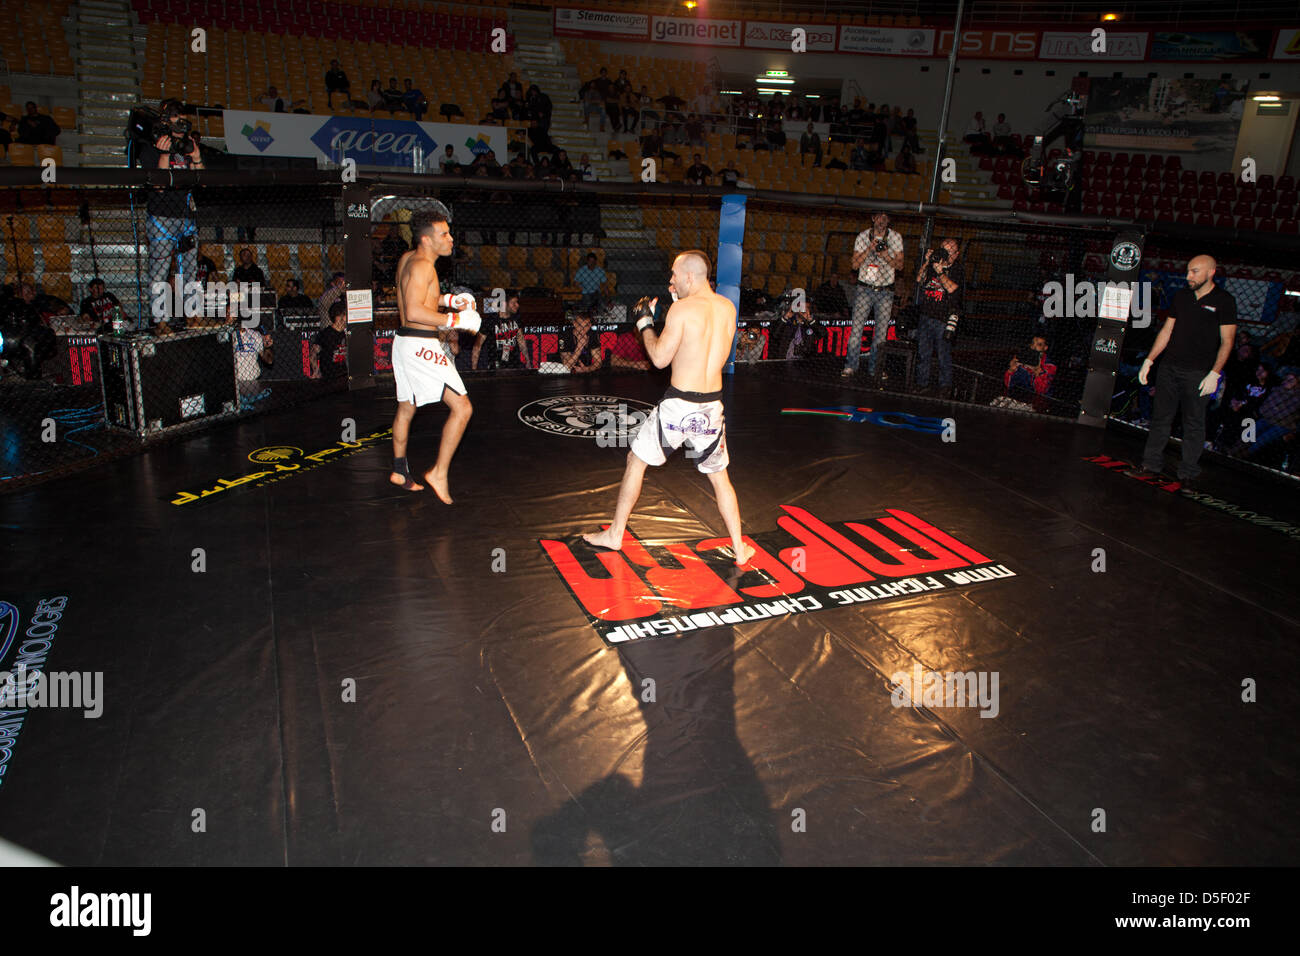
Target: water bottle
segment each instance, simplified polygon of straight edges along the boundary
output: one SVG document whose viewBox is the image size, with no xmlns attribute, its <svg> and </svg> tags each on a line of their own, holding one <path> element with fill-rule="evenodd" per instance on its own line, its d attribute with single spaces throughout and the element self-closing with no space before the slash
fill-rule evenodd
<svg viewBox="0 0 1300 956">
<path fill-rule="evenodd" d="M 959 320 L 959 316 L 953 312 L 948 318 L 943 334 L 943 339 L 948 342 L 952 342 L 955 338 L 957 328 Z"/>
<path fill-rule="evenodd" d="M 113 307 L 111 315 L 112 332 L 114 336 L 122 335 L 126 330 L 126 322 L 121 309 L 120 305 Z"/>
<path fill-rule="evenodd" d="M 421 144 L 417 143 L 412 147 L 413 173 L 423 173 L 425 170 L 423 149 Z"/>
</svg>

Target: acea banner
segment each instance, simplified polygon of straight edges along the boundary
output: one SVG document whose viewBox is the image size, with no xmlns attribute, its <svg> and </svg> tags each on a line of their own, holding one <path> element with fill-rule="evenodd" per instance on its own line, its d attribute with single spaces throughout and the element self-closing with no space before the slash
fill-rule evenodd
<svg viewBox="0 0 1300 956">
<path fill-rule="evenodd" d="M 458 162 L 469 165 L 479 153 L 492 152 L 500 164 L 507 163 L 508 127 L 421 122 L 383 118 L 359 118 L 321 115 L 225 110 L 223 114 L 227 150 L 232 154 L 307 158 L 338 163 L 351 158 L 360 166 L 412 167 L 415 147 L 422 149 L 427 169 L 435 172 L 448 144 L 452 145 Z"/>
</svg>

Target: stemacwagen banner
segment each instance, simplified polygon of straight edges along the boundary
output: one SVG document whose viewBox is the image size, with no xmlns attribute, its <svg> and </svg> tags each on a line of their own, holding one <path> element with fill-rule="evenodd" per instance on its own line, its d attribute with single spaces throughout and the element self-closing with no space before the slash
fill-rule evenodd
<svg viewBox="0 0 1300 956">
<path fill-rule="evenodd" d="M 800 507 L 786 505 L 777 530 L 742 539 L 755 548 L 755 556 L 743 572 L 735 568 L 728 537 L 647 547 L 626 531 L 621 552 L 593 549 L 582 541 L 540 540 L 541 546 L 599 636 L 610 646 L 636 640 L 869 603 L 882 603 L 937 591 L 962 589 L 1017 575 L 1014 571 L 912 513 L 892 508 L 878 518 L 829 524 Z"/>
<path fill-rule="evenodd" d="M 649 15 L 629 12 L 600 11 L 582 8 L 556 7 L 554 14 L 554 31 L 556 35 L 573 36 L 591 36 L 603 39 L 645 40 L 649 31 Z"/>
</svg>

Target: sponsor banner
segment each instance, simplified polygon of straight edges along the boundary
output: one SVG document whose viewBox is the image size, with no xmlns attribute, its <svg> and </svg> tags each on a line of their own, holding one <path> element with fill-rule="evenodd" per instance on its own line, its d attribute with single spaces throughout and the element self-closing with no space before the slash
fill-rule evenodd
<svg viewBox="0 0 1300 956">
<path fill-rule="evenodd" d="M 421 150 L 426 163 L 433 164 L 451 144 L 457 161 L 468 166 L 479 153 L 492 152 L 501 164 L 508 162 L 506 151 L 510 129 L 503 127 L 480 127 L 470 124 L 434 123 L 405 120 L 226 110 L 223 114 L 227 150 L 233 154 L 308 158 L 338 163 L 347 158 L 365 166 L 413 167 L 415 149 Z"/>
<path fill-rule="evenodd" d="M 558 35 L 577 36 L 592 36 L 604 39 L 646 40 L 649 30 L 649 16 L 645 14 L 626 12 L 600 11 L 581 8 L 556 7 L 554 13 L 554 33 Z"/>
<path fill-rule="evenodd" d="M 257 487 L 310 471 L 329 461 L 349 457 L 362 450 L 390 440 L 393 432 L 391 427 L 351 441 L 340 440 L 327 447 L 306 454 L 302 447 L 281 445 L 259 448 L 248 455 L 248 460 L 258 466 L 257 470 L 247 471 L 232 478 L 219 478 L 211 488 L 193 491 L 179 491 L 163 498 L 178 506 L 204 501 L 240 487 Z"/>
<path fill-rule="evenodd" d="M 1192 490 L 1183 490 L 1180 482 L 1175 478 L 1160 474 L 1144 478 L 1127 475 L 1123 476 L 1169 493 L 1177 493 L 1223 513 L 1278 532 L 1300 543 L 1300 526 L 1243 507 L 1223 499 Z M 1138 466 L 1123 460 L 1104 455 L 1083 457 L 1083 461 L 1090 462 L 1114 472 L 1136 471 Z M 1144 431 L 1148 430 L 1131 422 L 1123 422 Z"/>
<path fill-rule="evenodd" d="M 20 672 L 28 685 L 39 680 L 46 669 L 45 664 L 58 632 L 68 601 L 67 596 L 45 597 L 32 602 L 9 595 L 0 596 L 0 673 L 9 674 Z M 15 746 L 29 712 L 25 701 L 17 701 L 24 706 L 17 706 L 11 693 L 12 678 L 7 678 L 5 698 L 0 703 L 0 789 L 8 778 Z"/>
<path fill-rule="evenodd" d="M 1277 40 L 1272 55 L 1273 59 L 1282 60 L 1300 61 L 1300 28 L 1285 28 L 1278 31 Z"/>
<path fill-rule="evenodd" d="M 981 59 L 1036 59 L 1039 48 L 1039 32 L 1035 30 L 1004 31 L 992 30 L 974 30 L 961 32 L 959 57 Z M 940 30 L 936 40 L 936 54 L 946 57 L 951 52 L 953 38 L 953 30 Z"/>
<path fill-rule="evenodd" d="M 1038 57 L 1043 60 L 1077 60 L 1141 61 L 1145 59 L 1150 34 L 1146 32 L 1118 32 L 1107 30 L 1105 36 L 1105 51 L 1101 52 L 1094 49 L 1096 41 L 1090 32 L 1057 32 L 1045 31 L 1042 36 Z"/>
<path fill-rule="evenodd" d="M 890 428 L 898 428 L 922 433 L 942 435 L 949 427 L 952 420 L 921 416 L 900 412 L 876 411 L 871 408 L 847 405 L 805 408 L 782 408 L 781 415 L 808 415 L 855 423 L 868 423 Z"/>
<path fill-rule="evenodd" d="M 535 400 L 521 407 L 518 412 L 518 419 L 531 427 L 553 434 L 610 441 L 612 446 L 621 447 L 631 442 L 640 426 L 648 417 L 653 405 L 637 400 L 605 395 L 561 395 Z"/>
<path fill-rule="evenodd" d="M 757 21 L 744 21 L 743 45 L 752 48 L 791 50 L 794 39 L 793 31 L 797 28 L 805 30 L 806 51 L 834 52 L 836 48 L 836 26 L 828 24 L 808 24 L 802 23 L 792 24 Z"/>
<path fill-rule="evenodd" d="M 939 591 L 965 590 L 991 581 L 1016 577 L 1014 571 L 912 513 L 894 508 L 875 518 L 829 524 L 803 508 L 784 504 L 778 530 L 742 537 L 756 552 L 743 571 L 735 568 L 728 537 L 648 547 L 627 531 L 620 552 L 591 548 L 577 536 L 567 540 L 542 539 L 539 544 L 595 631 L 610 647 L 645 638 L 676 636 L 695 630 L 780 618 L 857 605 L 887 603 Z"/>
<path fill-rule="evenodd" d="M 840 26 L 838 45 L 839 52 L 881 55 L 915 56 L 934 56 L 935 34 L 934 29 L 910 28 L 892 28 L 857 26 Z"/>
<path fill-rule="evenodd" d="M 663 43 L 672 43 L 721 47 L 740 47 L 743 25 L 741 20 L 725 20 L 698 18 L 686 18 L 657 16 L 652 19 L 651 41 Z"/>
<path fill-rule="evenodd" d="M 1089 81 L 1086 110 L 1085 147 L 1106 149 L 1119 148 L 1146 151 L 1193 151 L 1204 168 L 1231 168 L 1247 92 L 1246 80 L 1114 78 L 1094 78 Z"/>
<path fill-rule="evenodd" d="M 346 294 L 347 310 L 347 324 L 373 322 L 373 305 L 372 290 L 368 289 L 348 290 Z"/>
<path fill-rule="evenodd" d="M 1273 49 L 1273 37 L 1271 29 L 1228 32 L 1155 32 L 1149 58 L 1154 61 L 1239 61 L 1266 60 Z"/>
</svg>

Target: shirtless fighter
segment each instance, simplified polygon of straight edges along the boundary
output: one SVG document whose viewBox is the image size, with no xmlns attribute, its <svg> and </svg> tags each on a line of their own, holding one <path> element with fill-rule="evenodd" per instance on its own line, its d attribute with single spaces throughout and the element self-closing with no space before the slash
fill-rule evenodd
<svg viewBox="0 0 1300 956">
<path fill-rule="evenodd" d="M 443 502 L 450 504 L 448 468 L 473 411 L 455 364 L 440 339 L 440 330 L 449 329 L 477 334 L 482 323 L 472 294 L 441 295 L 435 264 L 437 257 L 451 255 L 453 243 L 445 210 L 424 210 L 413 216 L 410 224 L 416 247 L 402 255 L 396 270 L 397 299 L 401 324 L 393 340 L 392 357 L 398 406 L 393 425 L 394 463 L 390 481 L 408 491 L 421 491 L 425 487 L 412 480 L 406 455 L 410 423 L 418 406 L 445 400 L 450 412 L 442 433 L 437 462 L 423 477 Z"/>
<path fill-rule="evenodd" d="M 603 532 L 582 536 L 590 545 L 621 550 L 626 523 L 637 500 L 647 465 L 664 465 L 668 454 L 686 442 L 699 460 L 697 467 L 712 483 L 721 515 L 731 539 L 738 568 L 753 558 L 753 548 L 742 541 L 738 501 L 726 471 L 728 461 L 721 396 L 722 370 L 729 356 L 736 327 L 736 309 L 729 299 L 712 291 L 708 279 L 710 263 L 704 252 L 689 250 L 674 260 L 670 288 L 676 300 L 667 314 L 662 335 L 656 335 L 652 328 L 657 299 L 641 298 L 633 313 L 648 356 L 656 368 L 673 367 L 668 391 L 638 431 L 629 453 L 612 524 Z"/>
</svg>

